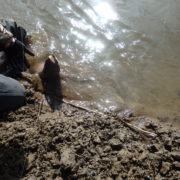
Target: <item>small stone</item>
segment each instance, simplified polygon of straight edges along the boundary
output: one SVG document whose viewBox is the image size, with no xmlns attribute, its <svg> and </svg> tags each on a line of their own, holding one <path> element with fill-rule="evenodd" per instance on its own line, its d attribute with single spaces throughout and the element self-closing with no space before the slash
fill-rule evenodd
<svg viewBox="0 0 180 180">
<path fill-rule="evenodd" d="M 33 176 L 31 176 L 26 180 L 36 180 L 36 177 L 32 175 Z"/>
<path fill-rule="evenodd" d="M 97 153 L 101 156 L 103 153 L 103 149 L 100 147 L 96 147 L 96 149 Z"/>
<path fill-rule="evenodd" d="M 36 157 L 36 155 L 31 153 L 31 154 L 28 155 L 27 160 L 28 164 L 27 169 L 28 169 L 32 167 L 32 163 L 35 161 Z"/>
<path fill-rule="evenodd" d="M 97 180 L 101 180 L 101 175 L 100 174 L 93 179 Z"/>
<path fill-rule="evenodd" d="M 124 117 L 129 118 L 133 116 L 133 111 L 131 109 L 127 109 L 123 111 L 118 113 L 117 115 L 119 118 L 123 118 Z"/>
<path fill-rule="evenodd" d="M 111 160 L 109 158 L 105 157 L 101 160 L 103 163 L 110 163 Z"/>
<path fill-rule="evenodd" d="M 155 130 L 159 127 L 157 125 L 151 122 L 145 125 L 145 127 L 149 129 Z"/>
<path fill-rule="evenodd" d="M 49 177 L 45 180 L 54 180 L 50 177 Z"/>
<path fill-rule="evenodd" d="M 86 175 L 88 170 L 86 169 L 88 168 L 82 168 L 84 169 L 80 169 L 78 173 L 82 176 Z"/>
<path fill-rule="evenodd" d="M 174 160 L 179 161 L 180 161 L 180 153 L 178 152 L 172 152 L 171 155 L 172 156 Z"/>
<path fill-rule="evenodd" d="M 131 159 L 131 153 L 128 151 L 124 149 L 122 149 L 122 150 L 118 152 L 117 157 L 118 161 L 122 161 L 123 160 L 124 162 L 124 157 L 130 157 Z"/>
<path fill-rule="evenodd" d="M 117 176 L 115 180 L 123 180 L 120 174 L 118 177 Z"/>
<path fill-rule="evenodd" d="M 166 162 L 162 162 L 162 167 L 160 171 L 161 175 L 166 175 L 170 169 L 171 165 L 170 163 Z"/>
<path fill-rule="evenodd" d="M 159 174 L 157 174 L 154 180 L 161 180 L 162 178 L 163 177 Z"/>
<path fill-rule="evenodd" d="M 107 177 L 106 180 L 114 180 L 110 177 Z"/>
<path fill-rule="evenodd" d="M 62 164 L 66 166 L 72 166 L 70 167 L 74 166 L 75 162 L 75 155 L 73 150 L 68 148 L 66 149 L 65 147 L 62 151 L 61 156 L 61 164 Z"/>
<path fill-rule="evenodd" d="M 104 150 L 102 150 L 106 153 L 110 152 L 111 151 L 111 147 L 109 146 L 105 146 Z"/>
<path fill-rule="evenodd" d="M 100 138 L 99 137 L 98 135 L 97 137 L 95 137 L 93 141 L 95 145 L 96 144 L 100 144 L 101 142 Z"/>
<path fill-rule="evenodd" d="M 56 177 L 55 180 L 64 180 L 60 177 Z"/>
<path fill-rule="evenodd" d="M 167 139 L 164 144 L 164 148 L 169 151 L 171 151 L 172 147 L 172 141 L 169 139 Z"/>
<path fill-rule="evenodd" d="M 176 161 L 173 163 L 173 168 L 176 170 L 180 171 L 180 163 Z"/>
<path fill-rule="evenodd" d="M 35 154 L 29 154 L 27 158 L 29 163 L 31 163 L 35 160 L 36 156 Z"/>
<path fill-rule="evenodd" d="M 144 152 L 141 154 L 140 155 L 138 159 L 139 161 L 143 161 L 147 158 L 148 154 Z"/>
</svg>

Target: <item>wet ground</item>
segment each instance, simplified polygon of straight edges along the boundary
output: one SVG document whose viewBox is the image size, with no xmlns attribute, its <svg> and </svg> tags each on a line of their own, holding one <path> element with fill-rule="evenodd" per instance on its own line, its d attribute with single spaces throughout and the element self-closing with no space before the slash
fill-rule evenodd
<svg viewBox="0 0 180 180">
<path fill-rule="evenodd" d="M 156 139 L 148 139 L 133 131 L 116 119 L 102 116 L 96 113 L 89 112 L 64 103 L 59 111 L 53 112 L 45 106 L 41 107 L 38 103 L 40 100 L 34 91 L 29 84 L 26 85 L 27 91 L 27 105 L 23 107 L 15 112 L 4 115 L 0 122 L 0 180 L 59 180 L 78 179 L 101 180 L 101 179 L 112 180 L 178 180 L 180 176 L 180 133 L 169 125 L 162 122 L 164 121 L 155 121 L 151 118 L 143 117 L 135 117 L 131 116 L 128 120 L 132 123 L 143 122 L 143 127 L 147 130 L 157 134 Z"/>
</svg>

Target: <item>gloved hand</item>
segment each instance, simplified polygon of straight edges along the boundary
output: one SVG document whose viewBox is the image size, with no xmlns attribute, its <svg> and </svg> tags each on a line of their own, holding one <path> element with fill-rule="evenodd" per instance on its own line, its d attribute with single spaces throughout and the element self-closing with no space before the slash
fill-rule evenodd
<svg viewBox="0 0 180 180">
<path fill-rule="evenodd" d="M 16 39 L 6 50 L 5 48 L 5 54 L 6 52 L 7 60 L 10 67 L 11 65 L 11 68 L 17 71 L 21 72 L 26 71 L 29 66 L 28 62 L 25 56 L 25 53 L 29 54 L 30 56 L 34 56 L 34 52 L 33 54 L 30 50 L 29 51 L 26 47 L 22 42 Z"/>
<path fill-rule="evenodd" d="M 13 48 L 18 50 L 18 49 L 24 52 L 25 53 L 29 54 L 31 56 L 35 56 L 34 53 L 33 53 L 29 50 L 28 50 L 24 44 L 25 43 L 23 43 L 20 41 L 16 39 L 12 46 L 13 46 Z"/>
</svg>

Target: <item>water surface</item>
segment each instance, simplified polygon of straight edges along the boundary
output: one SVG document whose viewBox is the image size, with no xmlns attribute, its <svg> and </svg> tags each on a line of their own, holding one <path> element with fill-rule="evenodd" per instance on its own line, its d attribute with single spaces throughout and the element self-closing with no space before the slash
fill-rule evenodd
<svg viewBox="0 0 180 180">
<path fill-rule="evenodd" d="M 7 0 L 1 2 L 0 11 L 2 18 L 12 18 L 27 29 L 32 34 L 37 34 L 37 40 L 33 48 L 37 55 L 39 56 L 48 50 L 55 53 L 59 60 L 61 67 L 61 75 L 70 77 L 63 80 L 63 89 L 66 96 L 75 103 L 102 111 L 106 111 L 113 110 L 120 111 L 128 107 L 134 109 L 137 113 L 150 114 L 154 116 L 168 116 L 174 117 L 180 116 L 180 22 L 180 0 L 174 0 L 173 1 L 167 0 L 97 0 L 33 0 Z"/>
</svg>

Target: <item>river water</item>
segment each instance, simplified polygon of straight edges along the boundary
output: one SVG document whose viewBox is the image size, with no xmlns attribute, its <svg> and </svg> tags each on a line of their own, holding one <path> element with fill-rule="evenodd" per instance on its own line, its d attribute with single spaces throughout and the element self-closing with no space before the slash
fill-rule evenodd
<svg viewBox="0 0 180 180">
<path fill-rule="evenodd" d="M 33 48 L 37 56 L 39 56 L 47 51 L 55 53 L 59 60 L 61 67 L 61 76 L 67 76 L 62 82 L 64 95 L 75 103 L 102 111 L 120 111 L 130 107 L 137 113 L 155 116 L 167 116 L 176 117 L 180 116 L 180 0 L 80 0 L 9 0 L 1 1 L 0 12 L 2 18 L 12 18 L 27 29 L 30 34 L 37 34 L 37 40 Z"/>
</svg>

